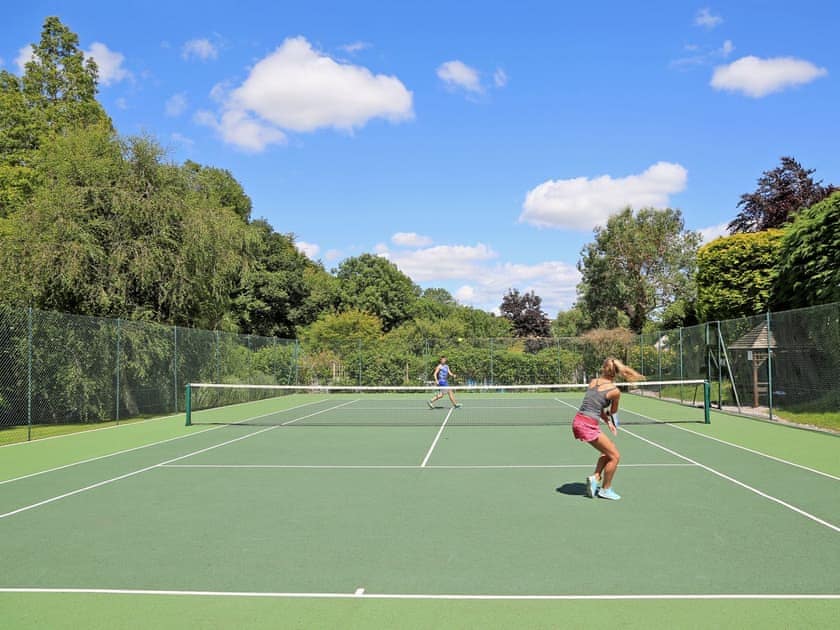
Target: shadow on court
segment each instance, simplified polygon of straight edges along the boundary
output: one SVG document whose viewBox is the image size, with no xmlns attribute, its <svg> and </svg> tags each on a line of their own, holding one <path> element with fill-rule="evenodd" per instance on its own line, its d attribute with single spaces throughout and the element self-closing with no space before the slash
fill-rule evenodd
<svg viewBox="0 0 840 630">
<path fill-rule="evenodd" d="M 575 482 L 573 483 L 566 483 L 556 488 L 556 492 L 572 496 L 585 496 L 585 484 L 580 482 Z"/>
</svg>

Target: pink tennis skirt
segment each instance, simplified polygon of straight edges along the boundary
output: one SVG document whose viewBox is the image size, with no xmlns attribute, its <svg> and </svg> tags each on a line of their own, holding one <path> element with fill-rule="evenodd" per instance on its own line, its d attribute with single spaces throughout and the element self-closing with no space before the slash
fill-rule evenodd
<svg viewBox="0 0 840 630">
<path fill-rule="evenodd" d="M 590 442 L 598 438 L 601 433 L 599 425 L 597 420 L 582 414 L 578 413 L 574 418 L 572 426 L 573 433 L 576 439 L 586 442 Z"/>
</svg>

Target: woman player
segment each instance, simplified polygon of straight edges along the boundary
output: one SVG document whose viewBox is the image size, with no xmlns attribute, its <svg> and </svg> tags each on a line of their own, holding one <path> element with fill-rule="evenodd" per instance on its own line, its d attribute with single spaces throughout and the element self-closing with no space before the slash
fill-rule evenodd
<svg viewBox="0 0 840 630">
<path fill-rule="evenodd" d="M 434 403 L 445 395 L 445 392 L 449 396 L 452 406 L 457 408 L 461 406 L 455 399 L 451 389 L 449 389 L 448 382 L 449 376 L 456 377 L 457 375 L 451 370 L 447 364 L 447 357 L 441 356 L 433 374 L 433 379 L 441 389 L 428 403 L 429 407 L 434 409 Z"/>
<path fill-rule="evenodd" d="M 603 419 L 614 436 L 617 432 L 614 416 L 619 407 L 620 391 L 613 383 L 617 375 L 629 381 L 642 380 L 643 376 L 617 359 L 609 358 L 604 361 L 600 376 L 590 381 L 582 403 L 574 419 L 572 427 L 574 436 L 579 440 L 589 443 L 602 454 L 598 459 L 594 473 L 586 478 L 586 496 L 594 498 L 596 496 L 606 499 L 617 500 L 621 498 L 612 488 L 612 482 L 621 455 L 612 440 L 600 431 L 598 419 Z"/>
</svg>

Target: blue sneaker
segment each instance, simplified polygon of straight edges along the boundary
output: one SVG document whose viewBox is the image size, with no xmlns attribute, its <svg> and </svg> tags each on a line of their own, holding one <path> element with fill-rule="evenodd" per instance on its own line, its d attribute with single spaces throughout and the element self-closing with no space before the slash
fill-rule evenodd
<svg viewBox="0 0 840 630">
<path fill-rule="evenodd" d="M 585 495 L 590 498 L 594 498 L 597 494 L 599 488 L 599 484 L 597 479 L 594 475 L 586 477 L 585 490 Z"/>
<path fill-rule="evenodd" d="M 597 494 L 598 497 L 605 499 L 614 500 L 618 500 L 621 498 L 612 488 L 608 489 L 599 488 Z"/>
</svg>

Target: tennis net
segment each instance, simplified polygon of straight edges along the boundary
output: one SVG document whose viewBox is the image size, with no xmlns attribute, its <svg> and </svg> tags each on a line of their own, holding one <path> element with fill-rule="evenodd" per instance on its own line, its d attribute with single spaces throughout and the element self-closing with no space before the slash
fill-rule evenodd
<svg viewBox="0 0 840 630">
<path fill-rule="evenodd" d="M 505 426 L 570 424 L 582 400 L 586 384 L 556 384 L 509 386 L 455 386 L 443 389 L 435 386 L 391 387 L 298 386 L 274 386 L 191 383 L 186 388 L 186 425 L 203 424 L 311 426 L 418 426 L 440 425 L 446 418 L 449 425 Z M 703 380 L 618 383 L 622 393 L 619 415 L 621 424 L 644 424 L 690 422 L 709 422 L 709 387 Z M 460 407 L 453 409 L 450 392 Z"/>
</svg>

